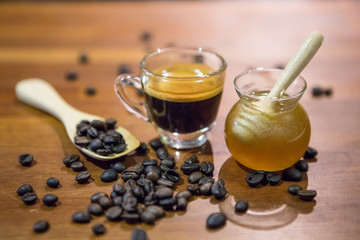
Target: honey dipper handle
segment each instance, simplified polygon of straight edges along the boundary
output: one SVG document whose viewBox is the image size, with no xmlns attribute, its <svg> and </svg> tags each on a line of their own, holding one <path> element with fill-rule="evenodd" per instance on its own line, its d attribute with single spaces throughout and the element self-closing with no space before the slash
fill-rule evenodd
<svg viewBox="0 0 360 240">
<path fill-rule="evenodd" d="M 281 97 L 287 89 L 300 73 L 310 61 L 317 51 L 321 45 L 323 41 L 323 36 L 319 32 L 314 31 L 310 35 L 301 46 L 293 57 L 288 63 L 285 69 L 282 74 L 273 87 L 267 96 L 267 98 Z"/>
</svg>

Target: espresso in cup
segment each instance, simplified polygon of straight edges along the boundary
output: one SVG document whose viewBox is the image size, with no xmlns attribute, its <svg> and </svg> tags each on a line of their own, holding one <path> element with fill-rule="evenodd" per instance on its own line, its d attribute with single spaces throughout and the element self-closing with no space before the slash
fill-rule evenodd
<svg viewBox="0 0 360 240">
<path fill-rule="evenodd" d="M 155 51 L 144 57 L 140 64 L 141 73 L 140 76 L 119 76 L 117 80 L 116 91 L 120 99 L 128 110 L 144 120 L 151 122 L 159 134 L 160 140 L 170 147 L 180 149 L 184 149 L 198 147 L 204 144 L 207 140 L 207 136 L 209 132 L 214 125 L 222 93 L 225 74 L 226 64 L 222 57 L 215 53 L 201 49 L 183 48 L 169 48 Z M 142 90 L 145 96 L 145 102 L 138 104 L 128 98 L 123 88 L 124 85 L 133 86 Z"/>
</svg>

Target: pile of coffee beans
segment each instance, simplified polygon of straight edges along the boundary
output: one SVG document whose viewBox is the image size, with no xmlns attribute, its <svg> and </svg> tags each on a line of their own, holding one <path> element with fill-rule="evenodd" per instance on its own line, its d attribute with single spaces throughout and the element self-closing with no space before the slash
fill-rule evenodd
<svg viewBox="0 0 360 240">
<path fill-rule="evenodd" d="M 77 135 L 74 139 L 75 144 L 81 147 L 84 147 L 93 152 L 100 155 L 107 156 L 113 154 L 121 153 L 125 151 L 127 147 L 127 145 L 123 137 L 119 132 L 115 131 L 116 120 L 113 118 L 109 118 L 104 121 L 98 120 L 92 120 L 91 122 L 87 120 L 83 120 L 75 126 L 77 130 Z"/>
<path fill-rule="evenodd" d="M 277 185 L 283 180 L 288 181 L 302 181 L 302 173 L 300 172 L 305 172 L 309 170 L 308 164 L 306 160 L 314 159 L 318 153 L 314 148 L 308 147 L 306 151 L 303 156 L 303 159 L 301 159 L 293 166 L 282 171 L 282 176 L 276 173 L 272 172 L 267 172 L 262 170 L 249 172 L 246 177 L 246 181 L 250 187 L 264 186 L 268 184 L 272 186 Z"/>
</svg>

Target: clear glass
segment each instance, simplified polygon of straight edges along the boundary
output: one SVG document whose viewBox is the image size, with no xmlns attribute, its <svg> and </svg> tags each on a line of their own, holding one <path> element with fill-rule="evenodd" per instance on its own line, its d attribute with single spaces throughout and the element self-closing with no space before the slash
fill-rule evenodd
<svg viewBox="0 0 360 240">
<path fill-rule="evenodd" d="M 225 128 L 225 138 L 228 149 L 236 160 L 243 165 L 253 170 L 277 171 L 282 170 L 291 166 L 297 162 L 303 155 L 309 143 L 311 130 L 309 120 L 306 112 L 302 106 L 298 103 L 306 88 L 306 81 L 300 76 L 292 83 L 282 97 L 278 98 L 266 98 L 267 94 L 280 76 L 282 71 L 278 69 L 255 69 L 239 75 L 234 80 L 235 89 L 240 98 L 231 109 L 226 119 Z"/>
<path fill-rule="evenodd" d="M 115 85 L 115 89 L 120 99 L 128 110 L 144 120 L 151 122 L 159 134 L 161 141 L 172 148 L 181 149 L 186 149 L 198 147 L 204 144 L 207 140 L 207 136 L 214 125 L 222 93 L 224 82 L 226 66 L 226 62 L 221 56 L 214 52 L 200 48 L 189 48 L 173 47 L 171 48 L 159 49 L 150 53 L 143 58 L 140 63 L 140 76 L 120 75 L 116 81 Z M 144 93 L 145 101 L 140 103 L 136 103 L 129 98 L 124 90 L 124 85 L 130 85 L 141 90 Z"/>
</svg>

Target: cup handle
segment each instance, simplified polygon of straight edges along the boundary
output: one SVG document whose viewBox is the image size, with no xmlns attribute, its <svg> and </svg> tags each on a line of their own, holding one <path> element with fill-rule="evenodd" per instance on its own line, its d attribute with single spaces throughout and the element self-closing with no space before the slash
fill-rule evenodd
<svg viewBox="0 0 360 240">
<path fill-rule="evenodd" d="M 133 114 L 137 117 L 144 120 L 145 121 L 149 121 L 149 119 L 145 105 L 145 102 L 140 102 L 129 96 L 131 95 L 126 91 L 126 87 L 130 87 L 134 88 L 138 91 L 144 92 L 143 91 L 141 87 L 141 81 L 139 76 L 132 74 L 122 74 L 117 77 L 117 78 L 114 85 L 116 95 L 128 111 Z"/>
</svg>

